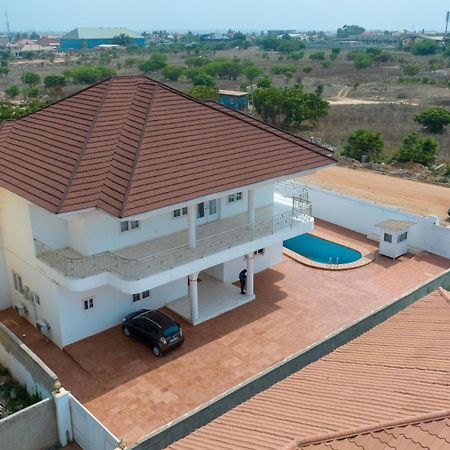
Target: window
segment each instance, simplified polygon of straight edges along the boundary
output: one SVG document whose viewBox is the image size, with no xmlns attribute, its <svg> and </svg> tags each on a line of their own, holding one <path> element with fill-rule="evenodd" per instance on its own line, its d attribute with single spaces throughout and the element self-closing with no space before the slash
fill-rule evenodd
<svg viewBox="0 0 450 450">
<path fill-rule="evenodd" d="M 22 294 L 24 292 L 22 278 L 20 275 L 15 272 L 12 272 L 13 276 L 14 287 L 16 291 Z"/>
<path fill-rule="evenodd" d="M 242 200 L 242 192 L 238 192 L 228 195 L 228 203 L 233 203 Z"/>
<path fill-rule="evenodd" d="M 140 226 L 140 222 L 137 220 L 133 220 L 131 221 L 122 221 L 120 224 L 120 226 L 121 232 L 125 232 L 131 230 L 138 229 Z"/>
<path fill-rule="evenodd" d="M 90 298 L 82 300 L 83 310 L 86 311 L 94 308 L 94 298 Z"/>
<path fill-rule="evenodd" d="M 209 215 L 215 215 L 217 212 L 217 203 L 216 199 L 214 199 L 209 201 Z"/>
<path fill-rule="evenodd" d="M 254 253 L 255 256 L 260 255 L 264 255 L 265 251 L 265 249 L 263 248 L 261 249 L 259 249 L 256 251 Z"/>
<path fill-rule="evenodd" d="M 188 208 L 186 207 L 182 207 L 184 208 L 180 208 L 173 211 L 172 216 L 174 218 L 176 218 L 184 216 L 188 214 Z"/>
<path fill-rule="evenodd" d="M 150 297 L 150 290 L 145 290 L 144 292 L 132 294 L 132 301 L 135 302 L 145 299 Z"/>
<path fill-rule="evenodd" d="M 384 241 L 390 243 L 392 243 L 392 235 L 387 233 L 384 233 Z"/>
<path fill-rule="evenodd" d="M 40 298 L 38 294 L 34 293 L 32 294 L 33 296 L 33 301 L 35 304 L 40 305 Z"/>
<path fill-rule="evenodd" d="M 407 232 L 403 232 L 405 233 L 400 234 L 397 239 L 398 244 L 399 243 L 406 240 L 407 238 Z"/>
</svg>

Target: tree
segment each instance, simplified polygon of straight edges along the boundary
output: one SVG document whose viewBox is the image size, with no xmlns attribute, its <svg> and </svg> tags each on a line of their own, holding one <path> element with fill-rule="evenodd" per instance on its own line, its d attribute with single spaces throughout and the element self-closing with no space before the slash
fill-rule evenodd
<svg viewBox="0 0 450 450">
<path fill-rule="evenodd" d="M 184 67 L 177 65 L 167 65 L 162 71 L 163 76 L 167 79 L 171 81 L 177 81 L 179 78 L 184 72 Z"/>
<path fill-rule="evenodd" d="M 212 100 L 217 101 L 219 98 L 219 93 L 218 89 L 214 87 L 204 86 L 193 86 L 187 93 L 193 97 L 194 97 L 200 100 Z"/>
<path fill-rule="evenodd" d="M 133 43 L 133 42 L 132 38 L 129 35 L 122 33 L 120 35 L 116 36 L 113 37 L 112 42 L 112 43 L 116 45 L 125 46 L 125 47 Z"/>
<path fill-rule="evenodd" d="M 113 68 L 100 66 L 83 65 L 79 65 L 81 66 L 76 66 L 72 69 L 65 71 L 64 74 L 67 77 L 71 78 L 74 82 L 84 84 L 92 84 L 96 82 L 107 78 L 115 75 L 116 73 Z"/>
<path fill-rule="evenodd" d="M 348 38 L 349 36 L 358 35 L 362 34 L 365 30 L 364 28 L 357 25 L 345 25 L 341 28 L 337 28 L 337 37 L 340 38 Z"/>
<path fill-rule="evenodd" d="M 201 56 L 192 56 L 185 59 L 185 64 L 189 67 L 201 67 L 209 63 L 210 61 L 207 57 Z"/>
<path fill-rule="evenodd" d="M 433 106 L 422 111 L 414 115 L 414 121 L 418 123 L 424 127 L 426 131 L 436 134 L 441 134 L 444 132 L 447 125 L 450 124 L 450 111 L 443 107 Z"/>
<path fill-rule="evenodd" d="M 340 54 L 341 50 L 340 48 L 332 48 L 331 51 L 330 58 L 333 60 L 335 60 L 339 54 Z"/>
<path fill-rule="evenodd" d="M 344 146 L 344 153 L 345 155 L 360 161 L 365 158 L 369 161 L 378 161 L 381 159 L 384 143 L 381 137 L 381 133 L 367 129 L 359 129 L 350 134 Z"/>
<path fill-rule="evenodd" d="M 36 73 L 28 71 L 23 73 L 21 77 L 21 81 L 26 85 L 30 87 L 30 88 L 36 85 L 40 82 L 40 76 Z"/>
<path fill-rule="evenodd" d="M 0 121 L 9 119 L 13 119 L 18 118 L 42 108 L 48 105 L 44 101 L 37 99 L 26 103 L 22 103 L 18 105 L 5 101 L 0 101 Z"/>
<path fill-rule="evenodd" d="M 307 120 L 315 121 L 328 114 L 329 104 L 314 93 L 304 93 L 302 85 L 296 85 L 298 86 L 281 88 L 272 87 L 255 90 L 253 97 L 253 103 L 256 110 L 264 120 L 274 124 L 289 127 L 298 126 L 303 122 Z"/>
<path fill-rule="evenodd" d="M 435 160 L 438 149 L 438 142 L 433 137 L 421 137 L 416 133 L 411 133 L 403 139 L 402 145 L 394 155 L 395 160 L 403 162 L 410 161 L 419 163 L 428 166 Z"/>
<path fill-rule="evenodd" d="M 263 73 L 261 69 L 259 67 L 252 65 L 250 65 L 245 68 L 243 72 L 250 85 L 252 86 L 255 80 Z"/>
<path fill-rule="evenodd" d="M 6 66 L 0 66 L 0 77 L 4 77 L 3 76 L 7 77 L 7 76 L 10 71 L 10 69 Z"/>
<path fill-rule="evenodd" d="M 371 66 L 373 62 L 373 57 L 366 53 L 359 53 L 354 59 L 354 66 L 359 70 L 367 68 Z"/>
<path fill-rule="evenodd" d="M 146 74 L 153 72 L 158 71 L 162 69 L 166 66 L 167 56 L 160 53 L 154 53 L 150 58 L 141 62 L 138 66 L 140 71 Z"/>
<path fill-rule="evenodd" d="M 321 51 L 318 51 L 311 53 L 310 56 L 309 56 L 311 60 L 318 60 L 322 61 L 325 60 L 325 52 Z"/>
<path fill-rule="evenodd" d="M 66 86 L 67 82 L 65 76 L 63 75 L 49 75 L 44 78 L 44 84 L 45 88 L 53 93 L 61 93 L 62 89 Z"/>
<path fill-rule="evenodd" d="M 438 50 L 439 46 L 435 41 L 431 40 L 422 40 L 420 41 L 415 43 L 413 47 L 412 48 L 412 53 L 415 55 L 431 55 L 435 54 Z"/>
<path fill-rule="evenodd" d="M 257 88 L 268 88 L 272 86 L 272 80 L 267 76 L 263 76 L 257 80 Z"/>
<path fill-rule="evenodd" d="M 16 97 L 20 94 L 20 90 L 19 86 L 15 85 L 12 85 L 5 89 L 5 93 L 8 97 L 12 97 L 12 98 Z"/>
<path fill-rule="evenodd" d="M 212 88 L 216 88 L 216 82 L 214 78 L 206 73 L 201 72 L 199 73 L 193 77 L 192 81 L 194 86 L 204 86 Z"/>
<path fill-rule="evenodd" d="M 402 66 L 402 71 L 405 75 L 410 76 L 415 76 L 419 74 L 420 72 L 420 66 L 415 64 L 408 64 Z"/>
<path fill-rule="evenodd" d="M 304 73 L 311 73 L 313 69 L 314 68 L 310 65 L 305 65 L 307 66 L 304 66 L 302 70 L 303 70 Z"/>
</svg>

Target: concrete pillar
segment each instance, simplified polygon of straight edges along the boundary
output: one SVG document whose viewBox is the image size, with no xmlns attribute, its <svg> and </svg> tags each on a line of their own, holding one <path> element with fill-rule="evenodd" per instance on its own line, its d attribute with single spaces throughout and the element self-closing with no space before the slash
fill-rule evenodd
<svg viewBox="0 0 450 450">
<path fill-rule="evenodd" d="M 194 325 L 198 320 L 198 273 L 193 273 L 189 275 L 189 291 L 190 303 L 191 321 Z"/>
<path fill-rule="evenodd" d="M 73 440 L 72 425 L 69 401 L 70 401 L 69 391 L 68 393 L 64 388 L 60 387 L 51 393 L 55 402 L 58 433 L 59 444 L 63 447 Z"/>
<path fill-rule="evenodd" d="M 252 253 L 247 255 L 247 283 L 246 281 L 247 287 L 246 285 L 247 295 L 253 296 L 254 294 L 254 254 Z"/>
<path fill-rule="evenodd" d="M 196 205 L 189 205 L 188 208 L 188 226 L 189 246 L 193 249 L 196 245 Z"/>
<path fill-rule="evenodd" d="M 255 224 L 255 189 L 249 189 L 248 192 L 248 223 L 252 225 Z"/>
</svg>

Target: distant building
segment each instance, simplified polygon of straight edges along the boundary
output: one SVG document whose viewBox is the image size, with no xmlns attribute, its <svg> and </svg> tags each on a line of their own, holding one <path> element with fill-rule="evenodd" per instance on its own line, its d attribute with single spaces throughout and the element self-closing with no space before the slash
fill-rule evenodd
<svg viewBox="0 0 450 450">
<path fill-rule="evenodd" d="M 268 36 L 276 37 L 280 35 L 283 35 L 296 33 L 296 30 L 280 30 L 282 29 L 276 30 L 268 30 L 267 32 Z"/>
<path fill-rule="evenodd" d="M 45 35 L 47 36 L 43 36 L 36 41 L 36 43 L 43 47 L 51 47 L 55 49 L 59 49 L 60 43 L 60 38 L 59 36 L 51 35 Z"/>
<path fill-rule="evenodd" d="M 64 35 L 60 39 L 60 50 L 81 49 L 93 48 L 103 44 L 110 45 L 114 43 L 114 38 L 121 35 L 125 35 L 130 37 L 135 45 L 144 46 L 145 42 L 144 37 L 125 28 L 77 28 Z"/>
<path fill-rule="evenodd" d="M 225 34 L 221 33 L 210 33 L 212 34 L 202 35 L 200 38 L 200 40 L 205 41 L 223 41 L 231 39 Z"/>
<path fill-rule="evenodd" d="M 219 90 L 219 103 L 225 106 L 236 110 L 243 111 L 248 109 L 248 97 L 247 92 L 244 92 L 232 90 Z"/>
</svg>

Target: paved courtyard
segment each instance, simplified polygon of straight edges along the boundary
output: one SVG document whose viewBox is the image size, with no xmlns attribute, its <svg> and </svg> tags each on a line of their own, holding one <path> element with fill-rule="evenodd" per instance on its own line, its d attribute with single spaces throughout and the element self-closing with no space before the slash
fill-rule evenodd
<svg viewBox="0 0 450 450">
<path fill-rule="evenodd" d="M 277 362 L 322 338 L 443 271 L 449 268 L 448 260 L 426 253 L 407 255 L 395 261 L 379 256 L 366 266 L 350 270 L 333 272 L 304 266 L 288 258 L 274 268 L 258 274 L 255 278 L 256 300 L 194 327 L 180 319 L 185 331 L 186 341 L 182 347 L 159 359 L 153 357 L 149 348 L 139 342 L 125 338 L 118 326 L 67 347 L 62 351 L 51 343 L 45 343 L 37 331 L 11 309 L 0 312 L 0 319 L 19 336 L 25 333 L 23 341 L 45 361 L 58 375 L 63 385 L 77 397 L 118 437 L 130 444 L 152 431 L 220 394 Z M 333 238 L 373 251 L 377 246 L 361 235 L 317 220 L 316 231 L 321 236 Z"/>
</svg>

